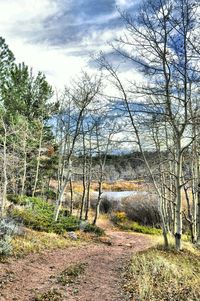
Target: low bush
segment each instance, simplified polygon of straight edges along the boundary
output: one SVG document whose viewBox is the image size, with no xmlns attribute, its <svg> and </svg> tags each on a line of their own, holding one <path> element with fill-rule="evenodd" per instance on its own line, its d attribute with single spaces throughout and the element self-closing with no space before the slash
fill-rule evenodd
<svg viewBox="0 0 200 301">
<path fill-rule="evenodd" d="M 24 197 L 15 198 L 13 201 L 19 205 L 23 205 L 23 207 L 18 207 L 13 209 L 11 214 L 14 217 L 22 220 L 25 225 L 30 228 L 39 231 L 54 232 L 62 235 L 65 231 L 73 231 L 78 230 L 79 226 L 79 220 L 75 217 L 71 216 L 67 216 L 68 214 L 67 210 L 62 210 L 59 218 L 57 222 L 54 221 L 54 206 L 43 200 L 39 198 L 34 197 L 30 197 L 22 196 Z"/>
<path fill-rule="evenodd" d="M 13 251 L 11 241 L 12 240 L 11 236 L 7 235 L 3 236 L 0 240 L 0 256 L 8 256 L 12 254 L 12 249 Z"/>
<path fill-rule="evenodd" d="M 141 225 L 136 222 L 128 222 L 124 224 L 120 227 L 125 230 L 129 230 L 140 233 L 154 235 L 160 235 L 162 234 L 162 230 L 157 228 L 150 227 Z"/>
<path fill-rule="evenodd" d="M 128 231 L 132 231 L 145 234 L 156 235 L 160 235 L 162 234 L 162 230 L 161 229 L 147 226 L 140 225 L 139 223 L 131 221 L 128 219 L 125 212 L 116 212 L 111 215 L 111 219 L 114 224 L 115 224 L 123 230 Z"/>
<path fill-rule="evenodd" d="M 100 236 L 104 235 L 104 230 L 101 228 L 95 225 L 89 224 L 88 222 L 84 228 L 84 232 L 87 232 L 94 233 L 98 236 Z"/>
<path fill-rule="evenodd" d="M 159 227 L 161 222 L 159 210 L 158 205 L 158 201 L 155 195 L 147 194 L 148 193 L 144 194 L 136 194 L 122 200 L 122 204 L 123 210 L 126 214 L 128 218 L 129 219 L 133 221 L 137 222 L 142 225 L 147 226 Z"/>
<path fill-rule="evenodd" d="M 128 221 L 128 219 L 125 212 L 114 212 L 116 213 L 112 213 L 111 215 L 111 219 L 116 225 L 117 223 L 117 225 Z"/>
<path fill-rule="evenodd" d="M 21 235 L 23 234 L 23 229 L 21 225 L 16 222 L 17 221 L 11 218 L 5 218 L 0 221 L 0 234 L 1 236 L 8 235 L 8 236 Z"/>
<path fill-rule="evenodd" d="M 103 196 L 102 199 L 100 207 L 100 211 L 103 213 L 111 213 L 115 211 L 117 211 L 121 209 L 122 209 L 121 199 L 109 198 L 105 196 Z"/>
<path fill-rule="evenodd" d="M 37 208 L 33 209 L 22 209 L 17 208 L 13 210 L 13 216 L 21 219 L 26 226 L 34 230 L 41 231 L 49 232 L 53 232 L 58 234 L 62 234 L 66 231 L 74 231 L 79 229 L 79 220 L 75 217 L 71 216 L 65 217 L 60 217 L 56 223 L 54 220 L 53 211 L 49 212 L 45 210 L 41 210 Z"/>
<path fill-rule="evenodd" d="M 18 195 L 8 194 L 7 196 L 7 200 L 17 205 L 26 205 L 27 203 L 26 197 Z"/>
<path fill-rule="evenodd" d="M 103 214 L 111 213 L 117 211 L 122 210 L 121 198 L 112 197 L 108 197 L 105 193 L 105 196 L 103 193 L 100 206 L 100 212 Z M 97 202 L 97 194 L 93 193 L 92 195 L 91 193 L 91 207 L 94 211 L 95 210 Z"/>
<path fill-rule="evenodd" d="M 44 190 L 44 194 L 47 199 L 52 199 L 52 200 L 56 199 L 56 193 L 53 189 L 49 189 L 45 191 Z"/>
<path fill-rule="evenodd" d="M 11 255 L 13 249 L 12 246 L 12 237 L 18 235 L 18 236 L 23 234 L 23 230 L 21 226 L 22 225 L 17 224 L 16 221 L 10 218 L 5 218 L 0 220 L 0 256 L 6 256 Z"/>
</svg>

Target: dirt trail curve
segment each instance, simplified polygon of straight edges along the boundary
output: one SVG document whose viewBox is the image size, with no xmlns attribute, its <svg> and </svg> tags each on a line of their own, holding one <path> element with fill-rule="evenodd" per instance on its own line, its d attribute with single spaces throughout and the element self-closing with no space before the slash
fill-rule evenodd
<svg viewBox="0 0 200 301">
<path fill-rule="evenodd" d="M 33 254 L 29 255 L 24 258 L 16 260 L 12 260 L 8 263 L 0 264 L 0 301 L 32 301 L 37 292 L 46 292 L 55 287 L 61 289 L 64 294 L 63 301 L 123 301 L 125 298 L 120 288 L 120 274 L 122 265 L 130 258 L 131 254 L 144 249 L 150 246 L 151 242 L 146 236 L 137 234 L 127 233 L 119 231 L 108 230 L 107 233 L 112 244 L 110 245 L 102 244 L 93 244 L 77 247 L 72 247 L 65 249 L 52 251 L 41 254 Z M 86 264 L 85 272 L 81 275 L 79 283 L 66 286 L 61 288 L 55 282 L 55 276 L 72 264 L 81 262 Z"/>
</svg>

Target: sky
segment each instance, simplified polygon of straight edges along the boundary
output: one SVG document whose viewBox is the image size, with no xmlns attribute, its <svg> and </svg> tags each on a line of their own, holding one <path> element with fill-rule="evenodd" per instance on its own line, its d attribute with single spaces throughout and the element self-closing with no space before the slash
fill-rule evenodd
<svg viewBox="0 0 200 301">
<path fill-rule="evenodd" d="M 118 12 L 116 8 L 134 13 L 140 0 L 0 0 L 0 35 L 5 38 L 6 42 L 15 55 L 17 62 L 24 62 L 36 71 L 41 71 L 45 73 L 49 82 L 55 87 L 60 88 L 66 84 L 83 70 L 94 71 L 94 64 L 92 64 L 92 56 L 102 51 L 107 52 L 111 50 L 109 44 L 115 37 L 123 32 L 124 28 Z"/>
</svg>

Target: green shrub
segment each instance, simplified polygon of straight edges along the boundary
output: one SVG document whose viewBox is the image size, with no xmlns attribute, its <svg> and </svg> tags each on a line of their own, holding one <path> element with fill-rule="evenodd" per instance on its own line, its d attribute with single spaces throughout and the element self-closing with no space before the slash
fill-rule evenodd
<svg viewBox="0 0 200 301">
<path fill-rule="evenodd" d="M 63 217 L 62 216 L 60 217 L 59 218 L 57 222 L 52 221 L 51 226 L 52 232 L 54 232 L 58 234 L 62 234 L 66 231 L 74 231 L 79 230 L 79 226 L 80 222 L 77 218 L 73 216 Z"/>
<path fill-rule="evenodd" d="M 56 192 L 54 190 L 50 189 L 45 191 L 44 190 L 44 194 L 47 199 L 56 199 Z"/>
<path fill-rule="evenodd" d="M 119 227 L 124 230 L 129 230 L 140 233 L 154 235 L 158 235 L 162 234 L 162 230 L 160 229 L 148 226 L 140 225 L 139 223 L 131 221 L 128 219 L 125 212 L 116 212 L 111 215 L 111 219 L 113 223 L 114 223 Z"/>
<path fill-rule="evenodd" d="M 127 230 L 131 230 L 135 232 L 146 234 L 154 235 L 158 235 L 162 234 L 162 230 L 160 229 L 155 228 L 151 227 L 147 227 L 147 226 L 140 225 L 136 222 L 128 222 L 120 225 L 122 229 Z"/>
<path fill-rule="evenodd" d="M 33 229 L 38 231 L 53 232 L 58 234 L 62 234 L 66 231 L 75 231 L 79 229 L 79 220 L 75 217 L 71 216 L 65 217 L 60 217 L 56 223 L 54 219 L 53 211 L 43 210 L 39 210 L 35 208 L 36 209 L 14 209 L 12 213 L 14 217 L 17 217 L 21 219 L 26 226 Z"/>
<path fill-rule="evenodd" d="M 90 223 L 86 224 L 84 228 L 84 232 L 90 232 L 94 233 L 98 236 L 100 236 L 104 235 L 104 230 L 101 228 L 95 225 L 89 224 Z"/>
<path fill-rule="evenodd" d="M 16 195 L 8 195 L 7 198 L 9 201 L 17 205 L 29 207 L 37 207 L 42 209 L 51 210 L 55 207 L 54 206 L 49 204 L 49 203 L 42 199 L 37 197 L 32 197 Z"/>
<path fill-rule="evenodd" d="M 26 205 L 27 201 L 26 203 L 26 198 L 24 196 L 9 194 L 7 196 L 7 200 L 17 205 Z"/>
<path fill-rule="evenodd" d="M 79 230 L 80 224 L 80 220 L 73 216 L 69 215 L 69 211 L 67 209 L 63 208 L 61 211 L 57 222 L 54 221 L 54 212 L 55 206 L 51 205 L 47 202 L 35 197 L 28 197 L 24 196 L 19 198 L 18 204 L 23 204 L 23 208 L 14 208 L 11 213 L 12 217 L 20 219 L 23 223 L 25 225 L 33 230 L 49 232 L 53 232 L 58 234 L 62 234 L 67 231 L 74 231 Z M 99 236 L 104 233 L 102 229 L 98 227 L 93 225 L 87 224 L 84 230 L 86 232 L 92 232 Z"/>
<path fill-rule="evenodd" d="M 30 197 L 22 196 L 24 197 L 15 198 L 15 203 L 17 199 L 18 204 L 26 205 L 21 208 L 15 208 L 12 212 L 12 216 L 16 218 L 20 218 L 27 227 L 40 231 L 53 232 L 60 234 L 64 233 L 66 231 L 74 231 L 79 229 L 79 223 L 78 219 L 72 216 L 65 216 L 61 210 L 61 214 L 57 222 L 54 221 L 54 212 L 55 206 L 50 204 L 42 199 L 34 197 Z"/>
</svg>

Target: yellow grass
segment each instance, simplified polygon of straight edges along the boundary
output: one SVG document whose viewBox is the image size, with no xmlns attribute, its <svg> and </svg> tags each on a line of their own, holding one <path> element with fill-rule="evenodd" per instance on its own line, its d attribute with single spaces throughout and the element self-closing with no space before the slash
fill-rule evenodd
<svg viewBox="0 0 200 301">
<path fill-rule="evenodd" d="M 104 182 L 102 187 L 104 191 L 130 191 L 134 190 L 139 191 L 144 190 L 146 189 L 145 184 L 141 181 L 117 181 L 113 183 Z M 73 183 L 74 192 L 82 192 L 83 187 L 81 182 L 77 182 Z M 96 191 L 98 190 L 98 183 L 96 182 L 92 182 L 91 185 L 91 190 Z"/>
<path fill-rule="evenodd" d="M 129 181 L 120 180 L 112 183 L 108 183 L 108 182 L 103 183 L 103 190 L 106 191 L 130 191 L 134 190 L 139 191 L 147 190 L 147 185 L 141 180 L 139 180 Z M 73 186 L 74 192 L 79 193 L 81 193 L 83 190 L 83 186 L 81 181 L 77 181 L 73 183 Z M 92 182 L 91 185 L 91 190 L 96 191 L 98 190 L 98 183 L 96 182 Z M 55 190 L 57 186 L 57 182 L 56 181 L 52 181 L 51 183 L 51 187 Z M 69 184 L 66 190 L 69 191 Z"/>
<path fill-rule="evenodd" d="M 124 288 L 131 300 L 150 301 L 200 301 L 200 296 L 199 287 L 200 283 L 200 279 L 199 275 L 200 271 L 200 251 L 194 248 L 190 242 L 184 242 L 184 251 L 180 252 L 177 252 L 173 249 L 166 251 L 159 247 L 159 246 L 139 253 L 135 255 L 127 269 L 123 275 L 124 281 Z"/>
<path fill-rule="evenodd" d="M 38 253 L 48 249 L 49 250 L 51 250 L 59 248 L 64 248 L 74 246 L 76 246 L 80 244 L 82 240 L 73 241 L 67 237 L 66 238 L 62 236 L 58 235 L 54 233 L 39 232 L 28 229 L 27 229 L 24 236 L 20 236 L 16 237 L 12 240 L 13 254 L 15 256 L 23 256 L 32 253 Z"/>
</svg>

